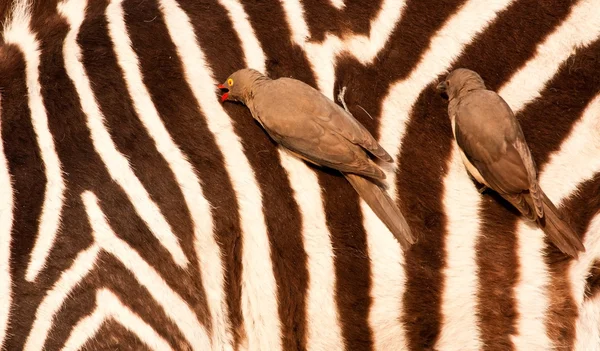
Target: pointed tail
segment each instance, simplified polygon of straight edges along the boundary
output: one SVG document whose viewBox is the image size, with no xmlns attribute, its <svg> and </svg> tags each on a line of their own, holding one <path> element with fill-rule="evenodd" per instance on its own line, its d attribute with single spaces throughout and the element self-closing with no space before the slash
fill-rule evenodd
<svg viewBox="0 0 600 351">
<path fill-rule="evenodd" d="M 540 226 L 549 238 L 553 244 L 563 252 L 577 259 L 579 251 L 585 252 L 584 245 L 579 237 L 567 222 L 563 219 L 558 210 L 542 190 L 540 189 L 543 202 L 543 209 L 544 217 L 537 220 Z"/>
<path fill-rule="evenodd" d="M 394 235 L 405 251 L 409 247 L 416 242 L 411 230 L 400 210 L 392 199 L 387 195 L 386 191 L 376 184 L 361 176 L 349 173 L 343 173 L 346 178 L 361 197 L 370 207 L 373 211 Z"/>
</svg>

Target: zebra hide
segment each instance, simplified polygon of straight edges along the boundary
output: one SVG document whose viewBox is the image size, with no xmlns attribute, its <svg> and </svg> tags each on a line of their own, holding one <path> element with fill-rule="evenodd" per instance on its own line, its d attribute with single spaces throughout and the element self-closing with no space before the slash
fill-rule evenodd
<svg viewBox="0 0 600 351">
<path fill-rule="evenodd" d="M 600 350 L 600 0 L 370 0 L 2 0 L 0 6 L 0 344 L 2 350 L 486 350 Z M 242 67 L 252 67 L 273 77 L 292 77 L 306 82 L 341 104 L 340 93 L 351 111 L 394 157 L 395 165 L 386 169 L 388 186 L 420 241 L 404 254 L 391 234 L 338 173 L 310 166 L 280 151 L 241 104 L 220 104 L 215 84 Z M 519 119 L 537 165 L 542 187 L 584 240 L 587 251 L 576 260 L 568 259 L 546 241 L 542 231 L 516 214 L 515 210 L 489 191 L 481 195 L 463 167 L 453 141 L 445 103 L 434 91 L 436 82 L 456 66 L 473 69 L 510 104 Z"/>
</svg>

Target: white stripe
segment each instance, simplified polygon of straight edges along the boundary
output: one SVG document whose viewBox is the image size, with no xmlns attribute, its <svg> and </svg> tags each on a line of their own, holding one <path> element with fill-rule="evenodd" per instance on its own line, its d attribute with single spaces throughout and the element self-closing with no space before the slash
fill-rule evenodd
<svg viewBox="0 0 600 351">
<path fill-rule="evenodd" d="M 182 298 L 173 290 L 169 286 L 156 270 L 152 267 L 132 248 L 124 241 L 117 237 L 107 222 L 103 213 L 98 204 L 98 200 L 95 194 L 86 190 L 81 196 L 86 209 L 96 243 L 103 249 L 117 258 L 132 274 L 135 278 L 150 294 L 165 313 L 179 328 L 194 350 L 205 350 L 211 347 L 210 340 L 205 329 L 199 322 L 196 315 Z"/>
<path fill-rule="evenodd" d="M 511 82 L 502 89 L 502 96 L 513 109 L 519 109 L 527 103 L 540 96 L 540 92 L 565 60 L 575 52 L 576 48 L 587 46 L 600 36 L 600 15 L 597 14 L 600 7 L 600 0 L 581 0 L 571 9 L 571 13 L 553 33 L 546 38 L 544 42 L 537 47 L 535 57 L 532 59 L 511 78 Z M 536 79 L 531 80 L 532 76 Z"/>
<path fill-rule="evenodd" d="M 88 340 L 92 339 L 99 330 L 103 323 L 112 319 L 120 324 L 135 335 L 143 343 L 153 350 L 159 351 L 163 351 L 173 350 L 167 341 L 158 334 L 154 329 L 122 303 L 118 297 L 110 291 L 106 289 L 100 289 L 96 293 L 97 307 L 93 313 L 79 321 L 72 331 L 62 350 L 71 350 L 75 351 L 81 349 Z"/>
<path fill-rule="evenodd" d="M 463 5 L 432 38 L 430 45 L 417 66 L 406 80 L 393 84 L 383 103 L 381 121 L 379 128 L 380 136 L 379 142 L 390 154 L 396 160 L 398 156 L 412 108 L 424 88 L 448 68 L 465 47 L 496 18 L 497 14 L 511 4 L 511 0 L 471 0 Z M 403 262 L 397 243 L 392 242 L 393 237 L 389 231 L 381 226 L 380 233 L 389 233 L 384 241 L 374 228 L 368 231 L 374 235 L 368 235 L 370 257 L 378 257 L 381 250 L 385 250 L 390 257 L 386 259 L 382 258 L 377 268 L 373 263 L 373 291 L 379 297 L 373 301 L 372 311 L 380 311 L 379 320 L 390 320 L 392 315 L 389 305 L 399 306 L 395 315 L 401 320 L 403 312 L 400 306 L 405 283 L 405 277 L 402 266 Z M 455 231 L 454 225 L 467 216 L 471 221 L 462 223 L 469 230 L 477 227 L 477 211 L 473 211 L 471 216 L 466 212 L 475 205 L 471 192 L 464 189 L 463 197 L 456 197 L 456 189 L 445 189 L 444 194 L 450 199 L 444 199 L 445 213 L 460 218 L 448 218 L 448 230 Z M 385 328 L 372 324 L 375 343 L 379 349 L 385 349 L 391 345 L 395 347 L 406 347 L 404 329 L 400 322 L 392 319 L 395 328 Z M 442 298 L 442 309 L 446 314 L 442 322 L 442 336 L 445 337 L 459 326 L 448 326 L 444 321 L 457 320 L 460 316 L 449 315 L 457 310 L 451 305 L 446 305 L 454 295 L 450 295 Z M 476 344 L 478 339 L 477 332 L 478 328 L 475 320 L 468 318 L 464 320 L 462 339 Z M 384 168 L 388 180 L 389 194 L 396 194 L 396 178 L 395 169 Z M 462 231 L 450 233 L 447 248 L 458 244 L 460 236 L 464 235 Z M 468 295 L 459 300 L 464 307 L 474 306 L 473 295 Z M 376 222 L 368 219 L 374 215 L 371 210 L 364 206 L 365 223 Z M 476 282 L 467 280 L 468 285 L 464 287 L 467 291 L 474 291 Z M 475 244 L 466 242 L 462 250 L 468 251 Z M 469 261 L 464 268 L 472 270 L 475 262 Z M 446 276 L 463 273 L 446 270 Z M 448 174 L 446 178 L 461 177 L 454 173 Z M 397 280 L 391 285 L 388 279 L 393 276 Z M 450 284 L 459 284 L 458 280 L 450 280 Z M 468 339 L 466 333 L 470 333 L 473 339 Z M 445 180 L 443 184 L 450 184 L 450 180 Z M 451 262 L 451 268 L 459 262 Z M 446 339 L 441 339 L 442 344 L 446 343 Z M 449 206 L 456 211 L 448 211 Z M 455 260 L 453 254 L 449 259 Z M 462 177 L 468 176 L 463 172 Z M 395 250 L 391 249 L 392 244 Z"/>
<path fill-rule="evenodd" d="M 31 113 L 32 124 L 36 135 L 42 159 L 44 164 L 45 174 L 47 180 L 44 199 L 36 241 L 30 257 L 25 276 L 26 280 L 30 282 L 34 281 L 45 265 L 46 260 L 54 243 L 60 224 L 60 220 L 64 197 L 65 186 L 62 176 L 61 166 L 55 148 L 54 142 L 48 126 L 48 118 L 42 97 L 39 79 L 40 51 L 38 42 L 35 35 L 29 28 L 29 23 L 31 15 L 29 11 L 30 6 L 27 0 L 19 0 L 14 4 L 11 21 L 4 27 L 4 40 L 6 44 L 15 44 L 23 53 L 26 64 L 26 78 L 28 102 Z"/>
<path fill-rule="evenodd" d="M 219 0 L 219 2 L 227 11 L 234 28 L 240 39 L 246 62 L 249 68 L 253 68 L 260 72 L 265 73 L 265 58 L 264 53 L 249 21 L 248 16 L 244 10 L 243 5 L 237 0 Z"/>
<path fill-rule="evenodd" d="M 579 311 L 579 317 L 576 323 L 576 333 L 577 337 L 573 349 L 577 351 L 600 351 L 600 295 L 598 295 L 594 298 L 586 301 L 581 307 Z M 600 230 L 600 226 L 596 228 Z"/>
<path fill-rule="evenodd" d="M 160 0 L 160 6 L 163 11 L 168 30 L 173 41 L 177 48 L 178 55 L 182 61 L 186 79 L 190 86 L 211 131 L 215 136 L 218 147 L 223 152 L 225 164 L 233 185 L 240 208 L 240 214 L 243 244 L 242 263 L 242 311 L 250 349 L 273 350 L 281 350 L 281 327 L 277 308 L 276 287 L 271 258 L 270 246 L 262 206 L 262 195 L 238 137 L 235 133 L 229 117 L 220 105 L 216 95 L 215 82 L 207 65 L 204 54 L 199 46 L 189 19 L 174 0 Z"/>
<path fill-rule="evenodd" d="M 333 98 L 333 90 L 335 79 L 335 65 L 338 54 L 344 53 L 355 57 L 363 64 L 371 63 L 388 40 L 400 18 L 404 9 L 405 1 L 393 0 L 384 0 L 376 17 L 371 23 L 369 36 L 354 34 L 346 36 L 342 39 L 332 34 L 327 34 L 324 42 L 320 43 L 308 42 L 309 32 L 300 0 L 281 0 L 292 35 L 293 41 L 304 49 L 314 71 L 318 87 L 328 98 Z"/>
<path fill-rule="evenodd" d="M 143 82 L 139 60 L 132 48 L 125 24 L 122 0 L 115 0 L 110 3 L 107 9 L 107 17 L 109 32 L 113 42 L 118 62 L 124 73 L 126 84 L 137 114 L 155 143 L 156 147 L 169 165 L 181 190 L 194 224 L 194 245 L 199 261 L 199 269 L 202 279 L 202 283 L 205 290 L 212 323 L 212 340 L 214 348 L 232 347 L 232 338 L 227 320 L 228 312 L 224 291 L 224 275 L 220 248 L 213 235 L 213 222 L 210 205 L 204 196 L 201 187 L 192 167 L 171 137 L 163 124 L 147 89 Z"/>
<path fill-rule="evenodd" d="M 12 281 L 10 269 L 11 247 L 11 235 L 13 220 L 13 190 L 8 166 L 3 147 L 2 134 L 2 123 L 1 96 L 0 99 L 0 200 L 0 232 L 0 280 L 2 283 L 0 285 L 0 350 L 2 347 L 8 326 L 12 299 Z"/>
<path fill-rule="evenodd" d="M 339 10 L 342 10 L 345 6 L 345 0 L 330 0 L 330 1 L 333 6 Z"/>
<path fill-rule="evenodd" d="M 321 191 L 316 174 L 301 161 L 279 148 L 281 163 L 288 175 L 295 199 L 302 215 L 302 223 L 303 243 L 307 256 L 307 265 L 309 277 L 306 301 L 307 339 L 307 350 L 343 350 L 344 346 L 335 297 L 335 278 L 334 255 L 329 231 L 327 227 Z"/>
<path fill-rule="evenodd" d="M 443 207 L 447 218 L 445 244 L 446 264 L 442 273 L 445 278 L 442 302 L 442 323 L 440 335 L 436 345 L 436 349 L 445 350 L 479 350 L 482 346 L 477 317 L 477 306 L 478 270 L 475 247 L 479 235 L 480 227 L 478 217 L 480 195 L 467 175 L 457 145 L 453 143 L 448 173 L 444 180 Z"/>
<path fill-rule="evenodd" d="M 85 250 L 79 253 L 69 268 L 63 272 L 58 280 L 48 292 L 36 310 L 35 319 L 28 335 L 24 350 L 31 351 L 42 350 L 53 324 L 56 315 L 73 290 L 88 274 L 95 266 L 100 249 L 97 244 L 93 244 Z"/>
<path fill-rule="evenodd" d="M 168 250 L 176 264 L 183 267 L 187 265 L 188 261 L 179 244 L 178 239 L 156 205 L 151 199 L 148 193 L 132 170 L 125 156 L 118 151 L 105 125 L 105 121 L 96 100 L 85 70 L 81 61 L 82 52 L 77 43 L 77 35 L 84 18 L 87 1 L 70 0 L 58 4 L 59 10 L 71 27 L 65 41 L 63 50 L 66 70 L 77 91 L 83 111 L 86 115 L 88 128 L 90 129 L 92 141 L 95 149 L 100 156 L 111 176 L 122 188 L 138 213 L 161 244 Z"/>
</svg>

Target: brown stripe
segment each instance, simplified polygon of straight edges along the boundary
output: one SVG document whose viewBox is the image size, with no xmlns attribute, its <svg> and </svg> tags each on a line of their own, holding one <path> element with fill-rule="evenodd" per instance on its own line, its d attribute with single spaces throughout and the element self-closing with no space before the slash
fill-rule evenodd
<svg viewBox="0 0 600 351">
<path fill-rule="evenodd" d="M 284 349 L 294 350 L 305 349 L 305 296 L 307 291 L 308 275 L 306 264 L 306 254 L 302 245 L 301 220 L 299 209 L 293 199 L 293 193 L 286 175 L 280 164 L 277 150 L 272 142 L 258 124 L 252 118 L 247 108 L 241 105 L 226 103 L 224 107 L 231 117 L 236 133 L 242 140 L 244 151 L 255 174 L 262 194 L 262 202 L 271 248 L 271 257 L 277 289 L 278 311 L 282 326 L 282 340 Z M 216 34 L 205 28 L 196 27 L 196 33 L 216 76 L 223 80 L 235 70 L 244 67 L 243 62 L 229 60 L 227 65 L 222 64 L 223 51 L 233 43 L 238 42 L 237 35 L 229 30 L 218 32 L 220 39 L 218 44 L 211 40 Z M 208 14 L 184 7 L 192 19 L 192 23 L 199 24 L 207 23 Z M 229 24 L 227 17 L 217 17 L 219 22 Z M 230 68 L 228 65 L 238 62 L 238 66 Z M 221 7 L 216 2 L 212 9 Z M 214 21 L 215 13 L 210 18 Z"/>
<path fill-rule="evenodd" d="M 111 41 L 108 36 L 106 19 L 104 15 L 107 2 L 94 2 L 89 4 L 85 22 L 81 26 L 78 41 L 82 48 L 82 59 L 101 110 L 105 118 L 107 127 L 118 150 L 128 158 L 131 167 L 167 220 L 178 238 L 186 256 L 191 263 L 185 270 L 175 265 L 167 251 L 151 233 L 146 225 L 137 214 L 131 203 L 124 199 L 104 197 L 98 193 L 109 222 L 117 235 L 134 247 L 147 262 L 156 269 L 171 287 L 179 292 L 196 313 L 200 321 L 210 329 L 210 322 L 205 294 L 196 264 L 197 258 L 193 248 L 194 241 L 190 218 L 180 189 L 175 182 L 174 177 L 166 162 L 156 149 L 153 141 L 149 136 L 134 110 L 123 78 L 123 74 L 117 64 Z M 131 21 L 144 21 L 145 17 L 132 16 Z"/>
<path fill-rule="evenodd" d="M 345 6 L 340 10 L 334 7 L 329 1 L 315 0 L 301 0 L 300 2 L 304 10 L 306 22 L 308 26 L 310 34 L 310 41 L 320 42 L 324 41 L 326 34 L 341 36 L 349 34 L 360 34 L 369 36 L 371 28 L 371 22 L 376 18 L 383 3 L 383 0 L 362 1 L 345 1 Z"/>
<path fill-rule="evenodd" d="M 280 1 L 272 0 L 266 0 L 264 1 L 252 1 L 244 3 L 244 8 L 248 16 L 257 38 L 261 44 L 266 58 L 266 69 L 270 77 L 274 79 L 281 77 L 289 77 L 298 79 L 316 88 L 316 82 L 305 53 L 303 49 L 291 42 L 292 35 L 288 26 L 278 22 L 283 21 L 286 17 Z M 274 24 L 269 21 L 265 20 L 265 11 L 269 12 L 269 18 L 277 19 L 277 30 L 273 30 Z"/>
<path fill-rule="evenodd" d="M 225 291 L 233 332 L 238 331 L 242 326 L 241 297 L 241 277 L 242 267 L 241 263 L 242 245 L 238 203 L 228 174 L 225 168 L 222 154 L 206 124 L 205 117 L 201 115 L 192 92 L 187 84 L 183 84 L 185 77 L 174 45 L 171 41 L 162 16 L 158 9 L 156 1 L 145 1 L 142 7 L 138 1 L 126 1 L 124 5 L 126 14 L 138 12 L 140 17 L 154 19 L 150 21 L 128 21 L 128 28 L 133 47 L 139 58 L 145 84 L 166 127 L 172 137 L 193 166 L 201 181 L 203 194 L 211 204 L 215 233 L 221 248 L 225 277 Z M 208 18 L 192 18 L 195 23 L 206 23 Z M 245 336 L 234 334 L 236 344 Z M 222 22 L 214 20 L 214 24 Z M 220 18 L 216 15 L 210 18 Z"/>
<path fill-rule="evenodd" d="M 441 271 L 445 261 L 444 244 L 446 222 L 441 195 L 443 191 L 443 179 L 447 172 L 451 141 L 451 130 L 445 114 L 445 103 L 434 95 L 430 89 L 426 88 L 416 103 L 410 121 L 407 126 L 400 157 L 401 162 L 397 174 L 398 193 L 405 205 L 405 213 L 418 213 L 418 216 L 408 216 L 407 220 L 413 229 L 419 236 L 419 241 L 405 253 L 405 266 L 407 279 L 403 302 L 404 308 L 402 320 L 406 327 L 409 350 L 420 350 L 433 347 L 440 331 L 441 311 L 441 296 L 443 288 L 443 279 Z M 416 160 L 427 160 L 426 164 Z"/>
<path fill-rule="evenodd" d="M 347 350 L 370 350 L 373 346 L 372 333 L 368 324 L 369 310 L 372 302 L 370 294 L 371 284 L 371 275 L 365 229 L 362 224 L 362 212 L 359 205 L 358 196 L 352 187 L 337 171 L 324 170 L 319 173 L 319 183 L 324 189 L 323 193 L 325 213 L 329 230 L 331 234 L 333 251 L 335 252 L 336 300 L 342 325 L 342 333 Z"/>
<path fill-rule="evenodd" d="M 32 124 L 29 106 L 23 99 L 28 94 L 25 82 L 25 61 L 17 47 L 5 44 L 2 49 L 0 83 L 2 87 L 2 140 L 4 144 L 4 150 L 13 187 L 13 225 L 11 235 L 11 275 L 13 280 L 11 318 L 7 331 L 8 338 L 5 343 L 6 348 L 10 350 L 22 349 L 27 334 L 18 332 L 30 328 L 37 305 L 41 298 L 35 286 L 25 281 L 25 273 L 38 230 L 46 183 L 43 164 Z"/>
</svg>

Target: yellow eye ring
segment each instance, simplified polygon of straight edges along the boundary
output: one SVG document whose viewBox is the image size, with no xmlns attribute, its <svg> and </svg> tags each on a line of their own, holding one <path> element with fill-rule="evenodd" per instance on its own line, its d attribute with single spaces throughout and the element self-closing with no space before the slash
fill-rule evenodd
<svg viewBox="0 0 600 351">
<path fill-rule="evenodd" d="M 234 83 L 233 79 L 229 78 L 227 81 L 227 84 L 230 86 L 232 86 Z"/>
</svg>

